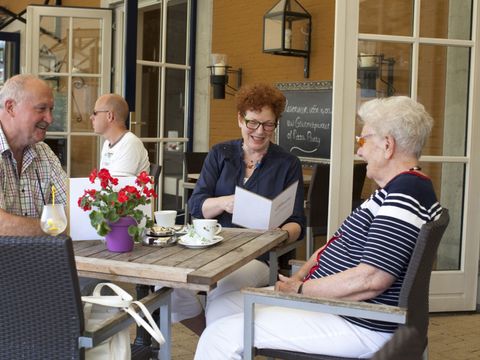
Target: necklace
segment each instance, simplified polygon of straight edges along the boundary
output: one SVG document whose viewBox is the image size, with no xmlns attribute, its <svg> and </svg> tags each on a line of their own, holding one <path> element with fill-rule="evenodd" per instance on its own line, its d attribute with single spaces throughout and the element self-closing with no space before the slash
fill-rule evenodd
<svg viewBox="0 0 480 360">
<path fill-rule="evenodd" d="M 257 160 L 250 159 L 250 160 L 245 159 L 248 153 L 246 148 L 244 144 L 242 144 L 242 149 L 244 153 L 244 158 L 243 160 L 245 165 L 247 169 L 256 169 L 260 167 L 262 163 L 262 161 L 264 154 L 260 154 L 259 157 L 257 155 Z"/>
<path fill-rule="evenodd" d="M 419 166 L 414 166 L 410 168 L 409 171 L 421 171 L 421 167 Z"/>
<path fill-rule="evenodd" d="M 248 169 L 253 169 L 253 168 L 257 169 L 261 164 L 261 160 L 258 160 L 254 162 L 255 161 L 252 160 L 248 161 L 244 161 L 245 165 Z"/>
</svg>

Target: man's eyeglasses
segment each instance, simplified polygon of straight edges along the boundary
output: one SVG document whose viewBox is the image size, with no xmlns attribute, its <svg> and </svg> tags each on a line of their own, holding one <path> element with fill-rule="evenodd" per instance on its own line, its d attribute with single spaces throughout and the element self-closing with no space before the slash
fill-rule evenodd
<svg viewBox="0 0 480 360">
<path fill-rule="evenodd" d="M 371 134 L 367 134 L 362 136 L 356 136 L 356 141 L 359 147 L 362 147 L 366 142 L 366 138 L 370 137 L 371 136 L 376 135 L 372 133 Z"/>
<path fill-rule="evenodd" d="M 95 116 L 99 113 L 104 112 L 109 112 L 109 110 L 93 110 L 92 115 Z"/>
<path fill-rule="evenodd" d="M 251 120 L 244 118 L 245 124 L 247 128 L 251 130 L 255 130 L 259 128 L 260 124 L 261 126 L 262 124 L 264 131 L 273 131 L 277 126 L 277 122 L 272 122 L 268 121 L 266 122 L 262 122 L 255 120 Z"/>
</svg>

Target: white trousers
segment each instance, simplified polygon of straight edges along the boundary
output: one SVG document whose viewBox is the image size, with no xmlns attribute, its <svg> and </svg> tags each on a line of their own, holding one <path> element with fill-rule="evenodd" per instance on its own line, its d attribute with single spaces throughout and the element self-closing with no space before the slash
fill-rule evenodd
<svg viewBox="0 0 480 360">
<path fill-rule="evenodd" d="M 237 313 L 243 312 L 243 299 L 239 290 L 244 287 L 262 287 L 268 285 L 269 277 L 269 267 L 264 263 L 257 260 L 253 260 L 218 282 L 217 287 L 207 294 L 205 313 L 207 326 L 222 317 L 228 316 Z M 172 308 L 172 322 L 178 322 L 199 315 L 203 309 L 202 304 L 195 291 L 183 289 L 174 289 L 171 300 Z"/>
<path fill-rule="evenodd" d="M 367 358 L 372 356 L 393 334 L 373 331 L 351 324 L 339 316 L 302 310 L 262 305 L 255 305 L 255 318 L 254 343 L 257 348 L 272 348 L 337 356 Z M 219 319 L 207 327 L 200 338 L 195 355 L 195 360 L 222 360 L 231 359 L 239 360 L 243 358 L 243 313 L 239 313 Z"/>
</svg>

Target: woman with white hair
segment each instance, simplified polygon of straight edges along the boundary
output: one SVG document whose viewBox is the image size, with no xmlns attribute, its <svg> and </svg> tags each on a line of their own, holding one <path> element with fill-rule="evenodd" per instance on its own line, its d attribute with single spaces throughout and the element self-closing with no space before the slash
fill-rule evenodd
<svg viewBox="0 0 480 360">
<path fill-rule="evenodd" d="M 418 162 L 421 151 L 431 131 L 433 121 L 422 105 L 406 97 L 392 97 L 383 99 L 374 99 L 362 105 L 358 113 L 359 120 L 363 125 L 361 135 L 357 137 L 358 147 L 357 154 L 367 162 L 367 176 L 378 184 L 379 188 L 359 207 L 350 214 L 326 245 L 316 251 L 300 270 L 290 277 L 279 276 L 279 280 L 275 286 L 276 290 L 288 293 L 301 293 L 311 296 L 398 306 L 399 294 L 421 225 L 439 218 L 442 209 L 436 198 L 431 180 L 422 172 Z M 392 335 L 398 325 L 378 321 L 270 306 L 258 306 L 255 315 L 255 347 L 260 348 L 272 348 L 335 356 L 365 358 L 371 357 Z M 241 359 L 243 351 L 243 313 L 220 319 L 208 326 L 200 338 L 195 359 Z"/>
</svg>

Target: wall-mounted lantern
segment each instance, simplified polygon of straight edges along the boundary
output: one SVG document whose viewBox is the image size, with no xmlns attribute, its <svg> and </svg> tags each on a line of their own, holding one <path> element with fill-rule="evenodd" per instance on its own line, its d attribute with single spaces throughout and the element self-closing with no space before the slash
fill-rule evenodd
<svg viewBox="0 0 480 360">
<path fill-rule="evenodd" d="M 226 86 L 230 89 L 236 91 L 240 88 L 242 79 L 242 68 L 237 69 L 233 69 L 228 65 L 227 59 L 227 55 L 223 54 L 211 54 L 211 60 L 209 68 L 211 73 L 210 77 L 210 81 L 213 88 L 213 99 L 225 99 L 225 94 L 234 95 L 225 91 Z M 237 73 L 237 82 L 236 89 L 228 84 L 228 73 Z"/>
<path fill-rule="evenodd" d="M 309 75 L 310 47 L 311 39 L 311 16 L 299 2 L 295 0 L 280 0 L 277 4 L 268 11 L 264 16 L 263 41 L 263 52 L 276 55 L 304 57 L 304 77 L 308 79 Z"/>
<path fill-rule="evenodd" d="M 386 96 L 388 97 L 394 95 L 395 89 L 393 86 L 395 60 L 392 58 L 385 58 L 383 54 L 373 54 L 359 53 L 358 58 L 357 77 L 360 85 L 362 97 L 377 97 L 378 86 L 377 85 L 377 78 L 386 87 L 386 91 L 380 96 Z"/>
</svg>

